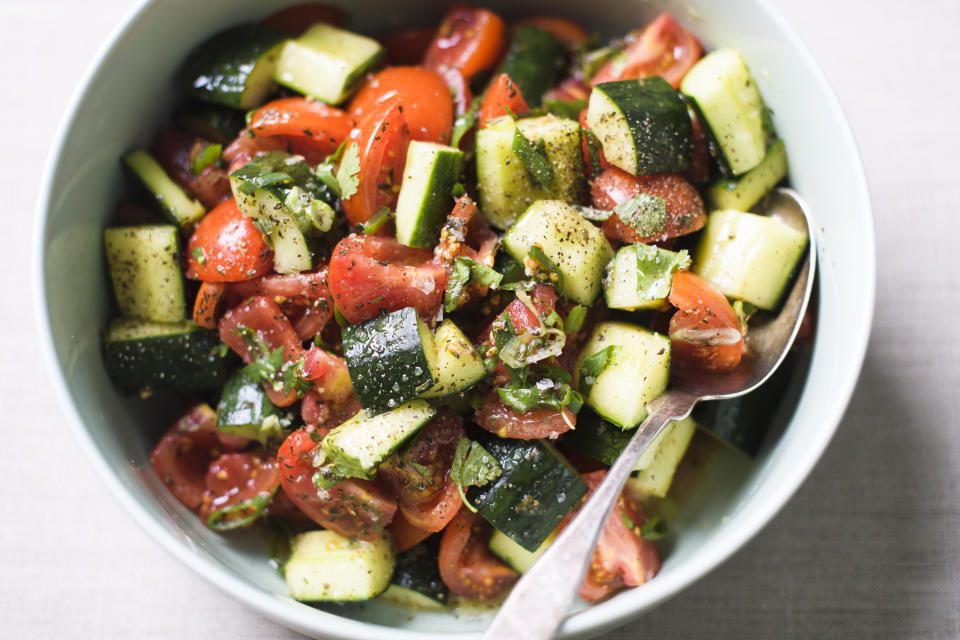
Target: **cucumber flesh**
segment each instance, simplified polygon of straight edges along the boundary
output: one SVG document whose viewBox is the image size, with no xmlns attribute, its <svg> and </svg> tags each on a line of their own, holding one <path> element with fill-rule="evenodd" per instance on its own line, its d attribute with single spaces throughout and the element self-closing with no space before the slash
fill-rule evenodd
<svg viewBox="0 0 960 640">
<path fill-rule="evenodd" d="M 692 418 L 688 417 L 681 420 L 669 423 L 645 451 L 635 465 L 635 469 L 627 483 L 628 487 L 641 502 L 652 497 L 662 498 L 667 495 L 675 472 L 690 443 L 697 426 Z"/>
<path fill-rule="evenodd" d="M 388 588 L 395 564 L 395 556 L 389 534 L 385 532 L 373 541 L 351 540 L 328 530 L 303 532 L 293 539 L 291 555 L 284 568 L 286 582 L 294 599 L 307 602 L 320 601 L 359 601 L 374 598 Z"/>
<path fill-rule="evenodd" d="M 712 209 L 733 209 L 741 211 L 748 211 L 766 195 L 778 183 L 786 177 L 788 169 L 785 146 L 782 140 L 776 140 L 768 149 L 762 162 L 739 178 L 717 180 L 708 186 L 705 193 L 708 206 Z"/>
<path fill-rule="evenodd" d="M 401 187 L 396 208 L 396 233 L 398 241 L 407 246 L 423 248 L 433 248 L 439 238 L 441 226 L 454 205 L 453 187 L 462 180 L 464 164 L 464 152 L 452 147 L 428 142 L 411 141 L 408 148 Z"/>
<path fill-rule="evenodd" d="M 179 235 L 176 227 L 168 225 L 116 227 L 105 230 L 104 239 L 108 267 L 118 308 L 124 317 L 164 323 L 174 323 L 186 319 L 186 307 L 184 285 L 180 262 Z"/>
<path fill-rule="evenodd" d="M 486 371 L 482 359 L 466 336 L 450 319 L 445 319 L 434 332 L 433 340 L 436 354 L 433 371 L 436 382 L 429 390 L 421 395 L 425 398 L 438 398 L 454 394 L 468 389 L 486 376 Z"/>
<path fill-rule="evenodd" d="M 260 442 L 265 445 L 271 441 L 281 440 L 287 435 L 292 424 L 292 415 L 279 409 L 269 398 L 263 388 L 260 377 L 250 365 L 241 369 L 231 377 L 224 386 L 217 408 L 216 430 L 228 435 L 242 437 Z"/>
<path fill-rule="evenodd" d="M 557 530 L 550 534 L 536 550 L 529 551 L 495 528 L 488 543 L 489 550 L 502 561 L 520 574 L 526 573 L 551 544 L 557 535 Z"/>
<path fill-rule="evenodd" d="M 191 197 L 176 183 L 172 179 L 150 154 L 142 150 L 138 150 L 123 156 L 123 163 L 152 197 L 157 206 L 170 222 L 183 228 L 188 227 L 200 220 L 207 213 L 201 203 Z"/>
</svg>

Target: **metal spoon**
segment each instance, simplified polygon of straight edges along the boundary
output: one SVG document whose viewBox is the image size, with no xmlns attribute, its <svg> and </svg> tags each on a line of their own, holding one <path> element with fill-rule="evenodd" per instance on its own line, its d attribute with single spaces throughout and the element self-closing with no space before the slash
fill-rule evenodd
<svg viewBox="0 0 960 640">
<path fill-rule="evenodd" d="M 515 586 L 484 635 L 484 640 L 545 640 L 552 638 L 561 625 L 581 583 L 600 532 L 636 461 L 668 422 L 687 417 L 698 401 L 732 398 L 751 392 L 765 382 L 783 361 L 796 336 L 811 294 L 816 262 L 815 234 L 798 195 L 790 189 L 779 188 L 765 199 L 765 213 L 807 233 L 809 239 L 807 255 L 792 288 L 779 313 L 765 322 L 751 325 L 745 340 L 748 354 L 733 372 L 714 375 L 699 375 L 694 379 L 672 376 L 670 389 L 649 403 L 649 413 L 591 498 L 585 503 L 578 514 Z"/>
</svg>

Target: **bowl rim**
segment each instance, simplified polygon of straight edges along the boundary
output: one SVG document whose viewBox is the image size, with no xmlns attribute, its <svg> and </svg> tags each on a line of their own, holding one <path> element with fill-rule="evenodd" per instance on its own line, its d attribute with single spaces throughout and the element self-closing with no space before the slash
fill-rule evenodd
<svg viewBox="0 0 960 640">
<path fill-rule="evenodd" d="M 45 250 L 52 190 L 67 136 L 88 96 L 91 83 L 111 57 L 118 54 L 117 44 L 155 0 L 137 0 L 99 49 L 79 81 L 65 111 L 47 157 L 39 191 L 33 245 L 34 312 L 38 318 L 42 357 L 54 380 L 55 395 L 77 441 L 107 487 L 132 518 L 169 554 L 236 600 L 277 623 L 303 633 L 339 639 L 395 640 L 428 637 L 461 639 L 480 636 L 478 632 L 430 633 L 386 626 L 340 616 L 313 608 L 288 606 L 293 601 L 268 594 L 210 558 L 194 555 L 190 545 L 164 528 L 119 481 L 87 428 L 71 395 L 55 347 L 50 321 L 45 272 Z M 701 562 L 663 576 L 631 594 L 642 597 L 641 603 L 629 593 L 569 616 L 560 630 L 560 637 L 582 636 L 617 627 L 675 596 L 726 561 L 756 535 L 786 505 L 816 465 L 839 426 L 851 398 L 864 363 L 875 309 L 876 285 L 876 243 L 874 215 L 864 167 L 849 121 L 819 62 L 780 11 L 767 0 L 754 0 L 755 6 L 773 22 L 814 77 L 831 115 L 839 123 L 843 137 L 838 141 L 855 161 L 855 190 L 866 214 L 862 232 L 865 263 L 863 289 L 866 300 L 856 324 L 856 343 L 850 345 L 852 372 L 834 392 L 829 407 L 824 407 L 823 421 L 832 427 L 820 431 L 818 439 L 807 442 L 803 457 L 794 457 L 794 471 L 778 489 L 777 498 L 764 501 L 747 512 L 738 513 L 739 525 L 735 533 L 726 534 L 711 545 L 710 555 Z"/>
</svg>

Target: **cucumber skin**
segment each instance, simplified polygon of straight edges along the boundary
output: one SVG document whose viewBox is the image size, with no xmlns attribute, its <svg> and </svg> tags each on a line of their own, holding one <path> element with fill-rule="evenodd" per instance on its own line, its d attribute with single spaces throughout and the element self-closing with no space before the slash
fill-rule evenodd
<svg viewBox="0 0 960 640">
<path fill-rule="evenodd" d="M 567 65 L 568 54 L 564 45 L 555 37 L 542 29 L 529 25 L 520 25 L 514 29 L 512 38 L 503 63 L 497 75 L 505 72 L 519 88 L 524 99 L 531 108 L 536 108 L 541 104 L 543 95 L 558 83 Z"/>
</svg>

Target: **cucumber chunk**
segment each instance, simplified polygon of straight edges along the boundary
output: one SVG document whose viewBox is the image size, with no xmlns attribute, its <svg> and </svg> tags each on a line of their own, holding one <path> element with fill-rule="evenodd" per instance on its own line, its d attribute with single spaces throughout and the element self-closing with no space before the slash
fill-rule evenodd
<svg viewBox="0 0 960 640">
<path fill-rule="evenodd" d="M 352 418 L 333 429 L 322 441 L 322 449 L 346 477 L 369 479 L 375 477 L 380 464 L 436 415 L 437 410 L 423 400 L 415 400 L 386 413 L 376 414 L 366 408 Z"/>
<path fill-rule="evenodd" d="M 119 227 L 105 229 L 104 240 L 107 262 L 115 296 L 121 315 L 153 322 L 172 323 L 186 319 L 186 308 L 183 278 L 180 265 L 179 235 L 176 227 L 167 225 Z"/>
<path fill-rule="evenodd" d="M 649 78 L 609 82 L 596 85 L 590 94 L 586 121 L 601 143 L 606 161 L 633 175 L 645 175 L 682 171 L 689 167 L 693 148 L 692 124 L 687 106 L 677 92 L 660 76 Z"/>
<path fill-rule="evenodd" d="M 551 198 L 580 204 L 586 192 L 586 180 L 583 161 L 579 123 L 547 114 L 541 117 L 516 120 L 508 116 L 496 119 L 478 131 L 476 139 L 477 175 L 480 208 L 485 218 L 495 227 L 506 229 L 536 200 Z M 554 173 L 553 187 L 549 192 L 531 179 L 525 166 L 512 149 L 517 128 L 534 145 L 542 141 L 547 159 Z"/>
<path fill-rule="evenodd" d="M 281 440 L 288 434 L 293 423 L 293 415 L 289 412 L 283 411 L 271 402 L 264 389 L 260 377 L 250 365 L 235 373 L 224 386 L 217 408 L 216 428 L 224 434 L 255 440 L 265 445 L 271 441 Z"/>
<path fill-rule="evenodd" d="M 404 552 L 397 555 L 395 571 L 389 588 L 383 593 L 382 598 L 404 607 L 431 610 L 442 610 L 448 599 L 449 590 L 440 577 L 438 558 L 440 536 L 432 536 L 425 541 Z"/>
<path fill-rule="evenodd" d="M 605 268 L 614 255 L 612 248 L 601 230 L 582 217 L 571 205 L 559 200 L 540 200 L 531 205 L 503 237 L 503 243 L 508 253 L 522 265 L 527 260 L 531 247 L 537 244 L 562 274 L 562 282 L 558 288 L 559 292 L 574 302 L 585 305 L 591 305 L 601 291 Z"/>
<path fill-rule="evenodd" d="M 168 175 L 165 171 L 150 154 L 142 150 L 138 150 L 123 156 L 123 163 L 148 193 L 152 196 L 155 203 L 168 220 L 182 228 L 188 227 L 198 221 L 205 215 L 206 211 L 200 202 L 192 198 L 176 183 Z"/>
<path fill-rule="evenodd" d="M 669 338 L 635 325 L 618 322 L 605 322 L 597 325 L 581 353 L 575 374 L 575 382 L 579 385 L 581 368 L 584 359 L 612 345 L 619 347 L 619 352 L 614 359 L 596 378 L 585 402 L 600 415 L 623 429 L 633 429 L 646 419 L 648 403 L 666 390 L 669 377 L 671 344 Z"/>
<path fill-rule="evenodd" d="M 450 319 L 446 319 L 434 331 L 433 340 L 436 354 L 433 371 L 436 382 L 429 390 L 421 395 L 425 398 L 437 398 L 451 395 L 468 389 L 487 376 L 483 361 L 470 341 Z"/>
<path fill-rule="evenodd" d="M 782 140 L 776 140 L 768 149 L 761 163 L 737 179 L 721 179 L 709 184 L 705 193 L 708 206 L 712 209 L 734 209 L 740 211 L 748 211 L 768 193 L 778 183 L 786 177 L 788 168 L 785 146 Z"/>
<path fill-rule="evenodd" d="M 764 123 L 764 103 L 754 80 L 741 55 L 733 49 L 717 49 L 698 61 L 682 80 L 681 91 L 692 100 L 719 147 L 718 160 L 733 175 L 740 175 L 758 165 L 765 155 L 767 133 Z"/>
<path fill-rule="evenodd" d="M 189 95 L 204 101 L 238 109 L 251 109 L 262 104 L 274 88 L 273 76 L 282 46 L 287 37 L 261 25 L 247 24 L 233 27 L 219 33 L 206 40 L 189 55 L 180 70 L 180 80 Z"/>
<path fill-rule="evenodd" d="M 791 275 L 807 244 L 807 235 L 774 218 L 732 210 L 711 212 L 695 256 L 694 272 L 711 282 L 727 297 L 748 302 L 762 309 L 769 310 L 776 308 Z"/>
<path fill-rule="evenodd" d="M 544 93 L 559 83 L 567 66 L 568 54 L 566 47 L 556 37 L 544 30 L 531 25 L 520 25 L 513 29 L 512 38 L 505 55 L 503 64 L 495 76 L 505 72 L 519 89 L 526 103 L 532 107 L 540 106 Z"/>
<path fill-rule="evenodd" d="M 556 530 L 551 533 L 535 551 L 529 551 L 495 528 L 488 543 L 489 550 L 502 561 L 520 574 L 527 572 L 553 541 L 557 534 Z"/>
<path fill-rule="evenodd" d="M 651 245 L 638 244 L 621 247 L 607 268 L 603 284 L 607 306 L 612 309 L 636 310 L 649 309 L 660 309 L 666 306 L 674 271 L 688 263 L 685 252 L 677 253 Z"/>
<path fill-rule="evenodd" d="M 305 532 L 294 537 L 291 555 L 284 568 L 285 578 L 292 597 L 300 601 L 357 601 L 371 599 L 383 592 L 388 586 L 395 567 L 395 556 L 389 534 L 385 532 L 373 541 L 351 540 L 328 530 Z"/>
<path fill-rule="evenodd" d="M 377 41 L 324 23 L 314 25 L 298 38 L 287 42 L 282 49 L 273 77 L 278 83 L 304 94 L 331 104 L 339 104 L 345 100 L 366 71 L 378 63 L 384 51 Z"/>
<path fill-rule="evenodd" d="M 697 428 L 696 422 L 692 418 L 688 417 L 681 420 L 670 422 L 650 445 L 637 462 L 634 470 L 627 482 L 627 486 L 639 500 L 643 501 L 650 497 L 662 498 L 666 496 L 672 483 L 676 469 L 684 455 Z"/>
<path fill-rule="evenodd" d="M 441 227 L 455 200 L 452 194 L 453 187 L 462 180 L 464 161 L 464 152 L 452 147 L 423 141 L 411 141 L 408 148 L 401 187 L 396 208 L 396 236 L 401 243 L 412 247 L 433 248 L 439 238 Z"/>
</svg>

